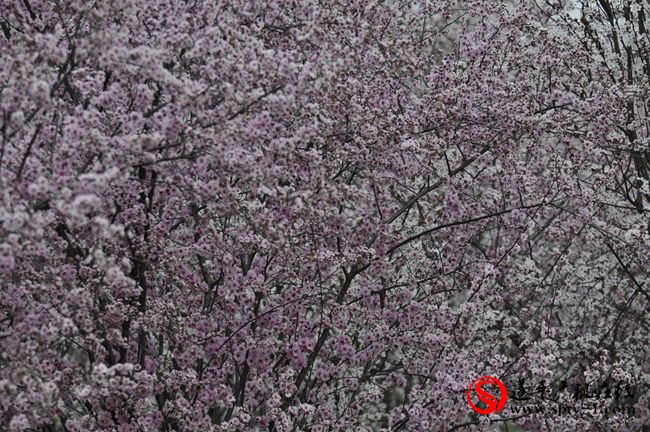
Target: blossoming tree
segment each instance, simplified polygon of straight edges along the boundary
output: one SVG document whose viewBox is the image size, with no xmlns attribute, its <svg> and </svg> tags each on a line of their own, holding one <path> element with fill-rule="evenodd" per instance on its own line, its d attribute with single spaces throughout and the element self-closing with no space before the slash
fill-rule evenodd
<svg viewBox="0 0 650 432">
<path fill-rule="evenodd" d="M 0 4 L 0 285 L 0 423 L 12 431 L 166 431 L 484 430 L 488 422 L 538 431 L 641 430 L 650 415 L 646 392 L 627 395 L 635 417 L 578 412 L 571 415 L 499 413 L 480 417 L 463 400 L 468 383 L 482 375 L 589 386 L 615 379 L 642 387 L 648 377 L 649 235 L 648 64 L 647 1 L 545 2 L 477 0 L 389 1 L 264 1 L 26 0 Z M 538 393 L 531 400 L 542 407 L 553 403 Z"/>
</svg>

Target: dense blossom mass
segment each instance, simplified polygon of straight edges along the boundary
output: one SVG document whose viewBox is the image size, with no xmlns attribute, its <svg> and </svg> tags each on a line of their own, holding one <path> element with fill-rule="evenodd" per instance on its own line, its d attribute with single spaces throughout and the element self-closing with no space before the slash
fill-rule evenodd
<svg viewBox="0 0 650 432">
<path fill-rule="evenodd" d="M 210 1 L 132 0 L 3 0 L 0 12 L 0 430 L 17 431 L 420 431 L 487 430 L 491 427 L 522 431 L 647 431 L 650 414 L 650 253 L 650 149 L 648 109 L 650 76 L 650 0 L 331 0 Z M 480 416 L 468 406 L 464 393 L 470 383 L 485 374 L 516 383 L 521 376 L 531 382 L 601 392 L 592 401 L 613 410 L 551 410 L 552 405 L 580 403 L 570 391 L 531 393 L 526 403 L 550 409 L 517 413 L 513 394 L 502 412 Z M 612 381 L 629 385 L 624 395 L 603 387 Z"/>
</svg>

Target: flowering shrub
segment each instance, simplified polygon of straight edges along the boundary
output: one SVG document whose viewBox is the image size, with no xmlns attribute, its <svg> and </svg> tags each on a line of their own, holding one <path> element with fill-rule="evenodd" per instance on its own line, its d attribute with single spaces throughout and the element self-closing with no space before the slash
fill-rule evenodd
<svg viewBox="0 0 650 432">
<path fill-rule="evenodd" d="M 477 377 L 488 374 L 506 378 L 524 373 L 534 380 L 590 385 L 609 378 L 638 384 L 648 380 L 649 229 L 648 76 L 647 0 L 603 0 L 582 3 L 477 0 L 391 1 L 257 1 L 23 0 L 0 5 L 0 285 L 0 423 L 10 431 L 107 431 L 482 430 L 493 422 L 537 431 L 639 430 L 649 415 L 648 392 L 631 395 L 635 417 L 577 412 L 569 416 L 535 413 L 476 416 L 463 400 L 465 388 Z"/>
</svg>

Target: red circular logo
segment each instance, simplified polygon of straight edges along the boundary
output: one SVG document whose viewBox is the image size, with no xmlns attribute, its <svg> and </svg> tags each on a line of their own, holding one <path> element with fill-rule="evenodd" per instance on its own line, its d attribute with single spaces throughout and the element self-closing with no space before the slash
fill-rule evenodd
<svg viewBox="0 0 650 432">
<path fill-rule="evenodd" d="M 508 396 L 506 387 L 503 382 L 498 379 L 491 376 L 484 376 L 472 382 L 467 391 L 467 400 L 470 407 L 476 412 L 480 414 L 485 415 L 498 412 L 503 409 L 507 401 Z M 484 389 L 482 387 L 486 385 L 490 385 L 498 387 L 500 392 L 500 398 L 498 398 Z M 475 390 L 477 398 L 488 406 L 485 408 L 478 407 L 473 403 L 471 395 Z"/>
</svg>

